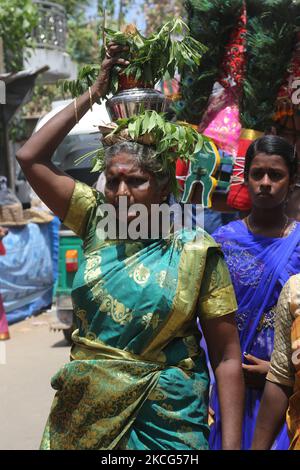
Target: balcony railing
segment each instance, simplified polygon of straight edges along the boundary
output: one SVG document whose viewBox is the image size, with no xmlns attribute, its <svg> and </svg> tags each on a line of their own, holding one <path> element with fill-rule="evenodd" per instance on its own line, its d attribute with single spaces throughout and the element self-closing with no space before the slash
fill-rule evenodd
<svg viewBox="0 0 300 470">
<path fill-rule="evenodd" d="M 66 16 L 65 8 L 63 6 L 42 0 L 34 0 L 34 2 L 37 6 L 39 14 L 38 24 L 31 35 L 35 41 L 38 48 L 54 49 L 56 50 L 65 51 L 66 45 L 66 35 L 67 33 Z"/>
</svg>

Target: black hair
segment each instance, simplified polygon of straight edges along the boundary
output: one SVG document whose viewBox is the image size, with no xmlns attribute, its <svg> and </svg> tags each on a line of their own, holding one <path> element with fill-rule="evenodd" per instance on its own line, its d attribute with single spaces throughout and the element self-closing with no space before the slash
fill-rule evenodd
<svg viewBox="0 0 300 470">
<path fill-rule="evenodd" d="M 246 153 L 245 160 L 244 176 L 246 181 L 248 179 L 249 173 L 250 168 L 252 161 L 256 155 L 260 153 L 264 153 L 268 155 L 277 155 L 281 156 L 284 160 L 289 170 L 290 176 L 291 178 L 295 175 L 297 168 L 297 157 L 295 149 L 288 141 L 281 137 L 274 135 L 266 135 L 262 137 L 255 140 L 249 147 Z"/>
<path fill-rule="evenodd" d="M 105 164 L 113 157 L 120 153 L 124 153 L 129 155 L 134 156 L 140 168 L 145 171 L 151 173 L 155 175 L 156 181 L 159 186 L 163 186 L 170 180 L 171 176 L 170 168 L 163 168 L 161 160 L 155 157 L 156 153 L 153 147 L 147 146 L 136 142 L 128 141 L 117 143 L 105 149 Z"/>
</svg>

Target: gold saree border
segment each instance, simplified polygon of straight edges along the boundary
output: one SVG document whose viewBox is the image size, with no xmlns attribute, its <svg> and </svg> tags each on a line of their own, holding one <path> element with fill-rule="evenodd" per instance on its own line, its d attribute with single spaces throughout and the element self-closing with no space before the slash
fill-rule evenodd
<svg viewBox="0 0 300 470">
<path fill-rule="evenodd" d="M 125 350 L 123 350 L 107 345 L 102 341 L 98 339 L 96 340 L 90 340 L 86 338 L 79 336 L 79 331 L 77 328 L 72 335 L 72 339 L 74 343 L 71 349 L 70 356 L 72 360 L 77 360 L 80 353 L 84 353 L 85 359 L 89 360 L 104 359 L 120 360 L 119 359 L 135 362 L 141 362 L 150 363 L 161 368 L 165 367 L 167 363 L 156 361 L 148 360 L 145 358 Z M 84 358 L 79 358 L 80 361 Z"/>
<path fill-rule="evenodd" d="M 143 362 L 154 366 L 161 370 L 165 369 L 167 367 L 171 367 L 169 363 L 150 359 L 144 356 L 137 355 L 128 351 L 112 347 L 107 345 L 99 339 L 95 340 L 90 340 L 86 338 L 79 336 L 79 331 L 77 328 L 72 335 L 73 344 L 71 348 L 70 357 L 71 361 L 76 360 L 95 360 L 99 359 L 110 360 L 125 360 L 131 362 Z M 195 368 L 195 364 L 194 359 L 198 357 L 200 351 L 198 351 L 190 357 L 182 360 L 175 366 L 185 370 L 190 371 Z"/>
<path fill-rule="evenodd" d="M 206 261 L 207 252 L 209 248 L 217 247 L 217 245 L 209 244 L 203 239 L 200 241 L 191 241 L 186 243 L 182 251 L 178 272 L 178 282 L 172 306 L 168 316 L 153 339 L 145 346 L 141 353 L 142 357 L 146 356 L 155 360 L 161 350 L 165 347 L 168 342 L 176 337 L 176 334 L 182 325 L 187 323 L 193 317 L 198 297 L 200 292 L 201 282 Z"/>
<path fill-rule="evenodd" d="M 199 304 L 201 307 L 201 318 L 207 320 L 221 317 L 227 314 L 233 313 L 237 311 L 237 305 L 234 290 L 232 285 L 228 285 L 228 286 L 218 289 L 215 293 L 211 294 L 205 299 L 200 301 Z M 226 298 L 225 309 L 223 305 L 224 298 Z"/>
<path fill-rule="evenodd" d="M 75 184 L 73 192 L 70 201 L 69 207 L 63 222 L 66 226 L 72 230 L 81 238 L 83 237 L 86 226 L 86 220 L 89 216 L 89 212 L 87 209 L 87 199 L 88 201 L 88 209 L 93 208 L 97 202 L 96 193 L 93 189 L 81 182 L 75 180 Z"/>
</svg>

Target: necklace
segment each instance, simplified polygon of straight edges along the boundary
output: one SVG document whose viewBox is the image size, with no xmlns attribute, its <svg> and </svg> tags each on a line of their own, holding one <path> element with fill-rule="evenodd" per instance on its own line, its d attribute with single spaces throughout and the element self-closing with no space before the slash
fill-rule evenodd
<svg viewBox="0 0 300 470">
<path fill-rule="evenodd" d="M 284 235 L 289 223 L 289 219 L 286 215 L 285 217 L 285 221 L 283 227 L 280 232 L 279 238 L 282 238 Z M 245 220 L 246 222 L 247 228 L 253 233 L 257 232 L 257 230 L 253 229 L 253 228 L 250 223 L 250 216 L 248 215 Z"/>
</svg>

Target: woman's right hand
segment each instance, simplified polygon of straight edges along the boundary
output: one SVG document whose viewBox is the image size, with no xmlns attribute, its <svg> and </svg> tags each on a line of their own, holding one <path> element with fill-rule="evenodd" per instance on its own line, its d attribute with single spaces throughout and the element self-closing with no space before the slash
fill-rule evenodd
<svg viewBox="0 0 300 470">
<path fill-rule="evenodd" d="M 129 47 L 127 46 L 119 45 L 114 43 L 110 43 L 107 48 L 105 57 L 101 65 L 101 69 L 94 85 L 94 88 L 98 96 L 102 96 L 106 95 L 108 89 L 110 78 L 110 74 L 113 66 L 118 65 L 125 67 L 131 63 L 127 60 L 120 57 L 121 53 L 129 51 Z"/>
</svg>

